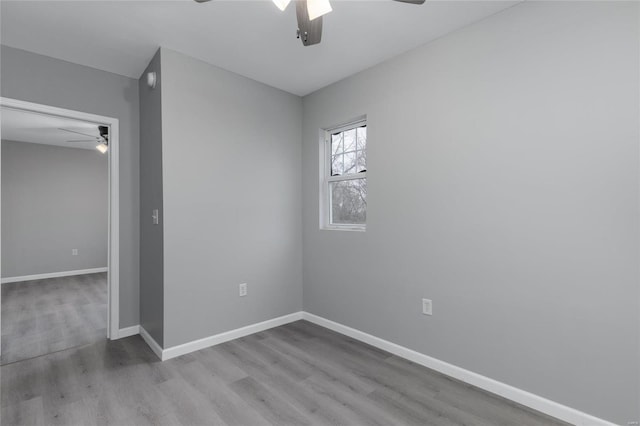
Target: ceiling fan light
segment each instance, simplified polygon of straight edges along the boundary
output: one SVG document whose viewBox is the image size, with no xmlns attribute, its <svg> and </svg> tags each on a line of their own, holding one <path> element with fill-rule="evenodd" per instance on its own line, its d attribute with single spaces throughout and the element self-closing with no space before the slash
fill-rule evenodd
<svg viewBox="0 0 640 426">
<path fill-rule="evenodd" d="M 330 4 L 329 0 L 307 0 L 307 6 L 309 18 L 311 20 L 313 20 L 328 13 L 332 11 L 332 8 Z"/>
<path fill-rule="evenodd" d="M 273 3 L 282 11 L 284 11 L 287 7 L 289 4 L 291 0 L 273 0 Z"/>
<path fill-rule="evenodd" d="M 100 153 L 104 154 L 107 152 L 108 148 L 107 144 L 101 143 L 97 145 L 96 148 Z"/>
</svg>

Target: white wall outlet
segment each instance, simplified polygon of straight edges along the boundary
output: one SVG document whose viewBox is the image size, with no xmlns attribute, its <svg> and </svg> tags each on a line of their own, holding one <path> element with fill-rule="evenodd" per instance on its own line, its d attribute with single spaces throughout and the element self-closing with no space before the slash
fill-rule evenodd
<svg viewBox="0 0 640 426">
<path fill-rule="evenodd" d="M 72 256 L 77 256 L 78 254 L 78 249 L 72 249 Z"/>
<path fill-rule="evenodd" d="M 248 283 L 243 283 L 239 284 L 239 296 L 242 297 L 246 296 L 248 291 L 247 284 Z"/>
<path fill-rule="evenodd" d="M 432 300 L 428 299 L 422 299 L 422 313 L 425 315 L 432 315 Z"/>
</svg>

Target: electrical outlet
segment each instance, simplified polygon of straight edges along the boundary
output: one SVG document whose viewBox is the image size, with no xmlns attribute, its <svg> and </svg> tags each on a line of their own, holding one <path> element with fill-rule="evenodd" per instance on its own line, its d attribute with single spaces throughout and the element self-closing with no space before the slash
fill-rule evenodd
<svg viewBox="0 0 640 426">
<path fill-rule="evenodd" d="M 422 299 L 422 313 L 425 315 L 432 315 L 432 300 L 428 299 Z"/>
<path fill-rule="evenodd" d="M 78 249 L 72 249 L 72 256 L 77 256 L 78 254 Z"/>
<path fill-rule="evenodd" d="M 242 297 L 246 296 L 248 291 L 247 284 L 248 283 L 243 283 L 239 284 L 239 296 Z"/>
</svg>

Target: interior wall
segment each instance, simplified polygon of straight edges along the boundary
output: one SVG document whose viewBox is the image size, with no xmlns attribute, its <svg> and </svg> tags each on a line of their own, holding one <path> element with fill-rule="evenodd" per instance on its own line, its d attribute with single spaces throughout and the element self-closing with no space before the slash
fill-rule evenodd
<svg viewBox="0 0 640 426">
<path fill-rule="evenodd" d="M 119 143 L 120 189 L 120 290 L 120 328 L 139 324 L 139 147 L 138 84 L 137 80 L 84 66 L 13 48 L 2 45 L 0 52 L 0 92 L 3 97 L 11 98 L 111 117 L 119 119 L 120 135 Z"/>
<path fill-rule="evenodd" d="M 638 4 L 634 2 L 526 2 L 303 98 L 303 273 L 305 310 L 621 425 L 639 418 L 640 347 L 639 240 L 639 55 Z M 319 229 L 319 130 L 365 114 L 368 118 L 368 211 L 366 232 L 323 231 Z M 433 299 L 433 316 L 421 315 L 421 298 Z"/>
<path fill-rule="evenodd" d="M 164 214 L 163 210 L 162 141 L 162 73 L 159 49 L 140 78 L 139 83 L 140 107 L 140 269 L 140 324 L 160 346 L 164 345 L 164 283 L 163 224 Z M 156 87 L 151 89 L 147 84 L 147 76 L 149 72 L 156 72 Z M 159 214 L 158 224 L 154 224 L 152 217 L 154 208 L 158 210 Z"/>
<path fill-rule="evenodd" d="M 107 157 L 95 150 L 78 149 L 2 140 L 1 204 L 2 208 L 2 278 L 17 277 L 29 275 L 107 267 L 108 229 L 108 164 Z M 78 255 L 72 255 L 72 249 L 78 249 Z"/>
<path fill-rule="evenodd" d="M 164 344 L 169 347 L 302 310 L 302 258 L 300 165 L 301 161 L 301 98 L 166 49 L 162 49 L 162 120 L 164 211 Z M 239 297 L 239 283 L 248 283 L 248 296 Z"/>
</svg>

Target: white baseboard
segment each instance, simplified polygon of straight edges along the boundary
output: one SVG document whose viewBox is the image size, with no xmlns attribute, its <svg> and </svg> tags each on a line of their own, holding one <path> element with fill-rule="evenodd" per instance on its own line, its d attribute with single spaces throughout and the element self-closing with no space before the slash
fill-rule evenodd
<svg viewBox="0 0 640 426">
<path fill-rule="evenodd" d="M 212 346 L 262 331 L 296 321 L 301 320 L 303 316 L 303 312 L 294 313 L 257 323 L 190 342 L 164 349 L 158 344 L 142 326 L 139 326 L 139 333 L 157 356 L 163 361 Z"/>
<path fill-rule="evenodd" d="M 286 324 L 292 322 L 300 320 L 304 317 L 302 311 L 290 314 L 225 332 L 183 344 L 175 346 L 162 350 L 161 358 L 163 361 L 202 349 L 232 340 Z"/>
<path fill-rule="evenodd" d="M 616 426 L 612 423 L 512 386 L 437 359 L 344 325 L 303 311 L 303 319 L 365 343 L 444 374 L 520 404 L 577 426 Z"/>
<path fill-rule="evenodd" d="M 126 327 L 127 328 L 122 328 L 117 331 L 117 336 L 112 336 L 112 340 L 129 337 L 135 335 L 140 334 L 140 328 L 139 324 L 134 326 Z"/>
<path fill-rule="evenodd" d="M 162 354 L 163 350 L 161 347 L 142 326 L 139 326 L 139 331 L 142 338 L 156 355 L 159 359 L 163 360 Z"/>
<path fill-rule="evenodd" d="M 66 271 L 57 272 L 22 276 L 10 277 L 2 278 L 1 281 L 2 284 L 10 283 L 44 279 L 71 276 L 89 274 L 96 273 L 107 272 L 108 268 L 106 267 L 102 267 L 100 268 L 96 268 L 80 270 Z"/>
</svg>

